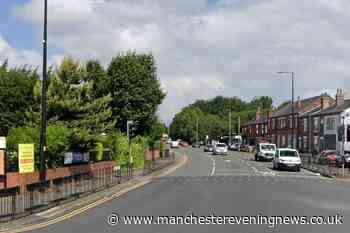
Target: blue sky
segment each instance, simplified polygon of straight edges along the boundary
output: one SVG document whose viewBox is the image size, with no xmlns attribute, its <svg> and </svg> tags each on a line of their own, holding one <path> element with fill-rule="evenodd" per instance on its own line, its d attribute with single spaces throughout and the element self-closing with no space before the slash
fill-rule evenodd
<svg viewBox="0 0 350 233">
<path fill-rule="evenodd" d="M 288 79 L 278 79 L 276 71 L 294 71 L 296 79 L 296 96 L 308 97 L 325 92 L 333 95 L 337 88 L 350 86 L 350 68 L 348 64 L 350 57 L 350 32 L 346 29 L 350 18 L 350 6 L 347 0 L 243 0 L 135 0 L 131 1 L 119 0 L 108 1 L 101 4 L 101 0 L 49 0 L 49 58 L 50 65 L 58 65 L 63 56 L 71 56 L 83 62 L 90 59 L 99 59 L 103 65 L 107 66 L 112 57 L 121 52 L 131 50 L 153 53 L 157 61 L 158 73 L 163 87 L 168 94 L 158 113 L 164 121 L 169 122 L 180 109 L 198 99 L 208 99 L 218 95 L 229 96 L 237 96 L 245 100 L 249 100 L 256 96 L 268 95 L 273 96 L 276 105 L 290 98 L 290 88 Z M 12 66 L 26 64 L 41 67 L 41 55 L 43 0 L 0 0 L 0 63 L 7 58 Z"/>
</svg>

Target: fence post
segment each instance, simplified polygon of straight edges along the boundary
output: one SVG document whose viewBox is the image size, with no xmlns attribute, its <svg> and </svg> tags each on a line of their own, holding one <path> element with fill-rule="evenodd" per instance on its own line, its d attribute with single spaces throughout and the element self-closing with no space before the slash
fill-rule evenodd
<svg viewBox="0 0 350 233">
<path fill-rule="evenodd" d="M 12 194 L 12 211 L 11 209 L 12 214 L 12 218 L 14 218 L 16 214 L 16 204 L 17 194 L 16 192 L 13 196 Z"/>
</svg>

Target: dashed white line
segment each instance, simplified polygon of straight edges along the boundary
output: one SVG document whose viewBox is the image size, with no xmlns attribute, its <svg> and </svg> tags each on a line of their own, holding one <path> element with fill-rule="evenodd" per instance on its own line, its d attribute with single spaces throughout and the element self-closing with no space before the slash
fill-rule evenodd
<svg viewBox="0 0 350 233">
<path fill-rule="evenodd" d="M 212 169 L 210 175 L 211 176 L 213 176 L 215 173 L 216 165 L 215 158 L 214 160 L 211 156 L 212 164 Z"/>
</svg>

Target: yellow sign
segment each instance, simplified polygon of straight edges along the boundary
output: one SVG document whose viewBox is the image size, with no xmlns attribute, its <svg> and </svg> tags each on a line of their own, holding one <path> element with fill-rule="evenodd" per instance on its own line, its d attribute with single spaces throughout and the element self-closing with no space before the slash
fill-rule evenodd
<svg viewBox="0 0 350 233">
<path fill-rule="evenodd" d="M 34 172 L 34 144 L 19 144 L 19 148 L 18 152 L 19 156 L 18 158 L 19 166 L 19 172 L 22 173 L 27 173 Z"/>
</svg>

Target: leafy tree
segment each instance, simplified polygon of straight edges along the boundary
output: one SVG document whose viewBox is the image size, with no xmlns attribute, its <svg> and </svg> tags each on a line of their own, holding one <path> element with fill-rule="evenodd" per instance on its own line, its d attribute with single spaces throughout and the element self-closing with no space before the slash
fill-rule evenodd
<svg viewBox="0 0 350 233">
<path fill-rule="evenodd" d="M 116 121 L 116 128 L 126 132 L 126 124 L 127 120 L 133 120 L 139 122 L 138 133 L 142 133 L 146 131 L 150 121 L 152 121 L 158 108 L 165 96 L 165 94 L 161 89 L 159 80 L 157 78 L 155 62 L 152 54 L 136 54 L 134 51 L 114 57 L 109 65 L 107 72 L 110 79 L 110 91 L 112 99 L 111 105 L 113 112 L 112 116 Z"/>
<path fill-rule="evenodd" d="M 33 110 L 37 110 L 37 100 L 34 94 L 34 90 L 38 82 L 39 78 L 35 71 L 31 69 L 26 67 L 14 68 L 9 68 L 6 61 L 4 64 L 0 66 L 0 135 L 7 135 L 10 129 L 15 128 L 22 126 L 31 121 L 29 112 Z"/>
<path fill-rule="evenodd" d="M 97 135 L 111 131 L 114 126 L 114 122 L 112 119 L 112 111 L 110 105 L 112 98 L 109 96 L 97 95 L 93 87 L 95 84 L 94 73 L 89 73 L 79 62 L 69 58 L 65 58 L 62 62 L 60 66 L 55 72 L 50 82 L 48 93 L 49 106 L 48 113 L 49 122 L 52 123 L 56 122 L 64 124 L 73 130 L 72 145 L 72 149 L 79 149 L 86 150 L 90 148 L 93 148 Z"/>
<path fill-rule="evenodd" d="M 70 146 L 72 134 L 72 130 L 67 127 L 63 125 L 54 124 L 47 127 L 47 148 L 49 159 L 49 166 L 60 167 L 58 166 L 63 166 L 64 162 L 64 153 L 68 151 Z"/>
</svg>

